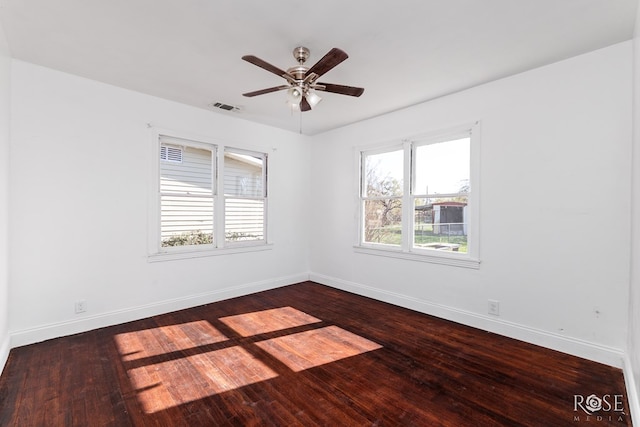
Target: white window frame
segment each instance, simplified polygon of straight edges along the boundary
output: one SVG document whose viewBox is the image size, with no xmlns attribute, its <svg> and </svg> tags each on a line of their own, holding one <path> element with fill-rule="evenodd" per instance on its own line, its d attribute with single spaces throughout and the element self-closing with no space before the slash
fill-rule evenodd
<svg viewBox="0 0 640 427">
<path fill-rule="evenodd" d="M 268 182 L 267 177 L 268 155 L 265 151 L 251 147 L 242 148 L 237 144 L 230 145 L 222 141 L 205 136 L 158 128 L 151 127 L 151 157 L 148 206 L 148 261 L 153 262 L 195 258 L 267 250 L 271 250 L 273 246 L 268 239 L 269 231 L 268 212 Z M 160 174 L 161 152 L 161 139 L 170 140 L 172 145 L 179 145 L 179 141 L 183 141 L 189 146 L 212 150 L 213 217 L 214 215 L 213 244 L 166 247 L 161 246 Z M 224 195 L 224 155 L 226 148 L 231 151 L 264 156 L 263 179 L 264 211 L 264 234 L 263 239 L 237 242 L 230 242 L 225 240 Z"/>
<path fill-rule="evenodd" d="M 480 265 L 480 226 L 479 194 L 480 190 L 480 121 L 473 123 L 422 134 L 374 146 L 366 146 L 356 147 L 357 176 L 358 206 L 358 222 L 354 250 L 359 253 L 418 261 L 477 269 Z M 414 150 L 419 146 L 448 141 L 470 136 L 470 188 L 467 209 L 468 214 L 467 253 L 462 253 L 414 247 L 414 208 L 415 198 L 421 195 L 414 195 L 415 173 Z M 368 242 L 364 242 L 364 202 L 366 198 L 364 192 L 364 164 L 363 160 L 365 156 L 397 150 L 401 148 L 404 155 L 403 174 L 402 221 L 402 238 L 400 246 Z"/>
</svg>

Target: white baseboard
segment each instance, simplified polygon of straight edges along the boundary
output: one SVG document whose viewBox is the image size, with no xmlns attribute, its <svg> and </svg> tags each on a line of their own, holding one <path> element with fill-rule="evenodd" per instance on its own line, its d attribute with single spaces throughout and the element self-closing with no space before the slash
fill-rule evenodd
<svg viewBox="0 0 640 427">
<path fill-rule="evenodd" d="M 624 361 L 624 365 L 623 369 L 628 401 L 631 413 L 631 419 L 637 423 L 640 418 L 640 397 L 638 394 L 638 388 L 640 385 L 636 383 L 630 358 L 625 354 Z"/>
<path fill-rule="evenodd" d="M 8 359 L 10 348 L 10 337 L 7 333 L 0 343 L 0 375 L 3 371 L 5 366 Z"/>
<path fill-rule="evenodd" d="M 623 367 L 624 352 L 622 350 L 585 341 L 514 323 L 435 303 L 409 296 L 380 289 L 311 272 L 309 276 L 309 280 L 322 284 L 379 300 L 427 314 L 512 338 L 605 364 L 619 368 Z"/>
<path fill-rule="evenodd" d="M 229 287 L 199 294 L 187 296 L 119 310 L 88 316 L 81 319 L 61 322 L 10 332 L 10 344 L 11 348 L 43 341 L 50 339 L 74 334 L 140 319 L 152 316 L 232 298 L 310 280 L 307 272 L 298 274 Z"/>
</svg>

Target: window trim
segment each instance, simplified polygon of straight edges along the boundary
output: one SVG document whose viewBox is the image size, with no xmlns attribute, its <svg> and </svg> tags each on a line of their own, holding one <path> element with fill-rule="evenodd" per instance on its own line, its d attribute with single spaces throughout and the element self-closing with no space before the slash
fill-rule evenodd
<svg viewBox="0 0 640 427">
<path fill-rule="evenodd" d="M 151 135 L 151 144 L 150 177 L 148 187 L 148 218 L 147 261 L 152 262 L 186 259 L 269 250 L 273 249 L 273 245 L 268 239 L 270 226 L 268 219 L 268 188 L 267 171 L 269 154 L 263 149 L 248 147 L 236 143 L 230 144 L 224 141 L 206 136 L 180 131 L 165 129 L 148 125 Z M 190 146 L 208 149 L 212 151 L 212 185 L 212 194 L 214 202 L 214 232 L 213 244 L 170 247 L 162 247 L 160 228 L 161 219 L 160 166 L 161 162 L 160 157 L 161 138 L 166 139 L 165 144 L 180 145 L 179 141 L 188 141 Z M 234 152 L 240 152 L 264 155 L 265 160 L 263 191 L 265 203 L 264 210 L 264 238 L 259 240 L 235 242 L 227 242 L 225 238 L 224 219 L 224 153 L 227 148 Z"/>
<path fill-rule="evenodd" d="M 480 222 L 479 196 L 480 182 L 480 120 L 476 122 L 420 134 L 380 144 L 356 146 L 355 153 L 357 168 L 357 218 L 354 252 L 358 253 L 469 268 L 478 269 L 480 265 L 480 232 L 479 228 Z M 457 139 L 456 138 L 470 136 L 470 191 L 467 195 L 469 212 L 468 233 L 468 253 L 461 253 L 437 251 L 430 249 L 414 247 L 413 242 L 414 218 L 413 213 L 415 197 L 413 191 L 415 180 L 415 164 L 413 157 L 417 147 Z M 400 148 L 404 151 L 402 208 L 403 214 L 401 244 L 397 246 L 370 242 L 364 242 L 364 179 L 364 156 L 397 150 Z"/>
</svg>

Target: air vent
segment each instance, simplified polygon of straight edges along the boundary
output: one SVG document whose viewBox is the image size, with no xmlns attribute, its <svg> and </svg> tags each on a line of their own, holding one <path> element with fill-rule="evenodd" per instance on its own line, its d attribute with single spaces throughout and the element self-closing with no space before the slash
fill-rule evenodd
<svg viewBox="0 0 640 427">
<path fill-rule="evenodd" d="M 164 161 L 178 163 L 182 163 L 183 155 L 182 157 L 183 152 L 180 147 L 174 147 L 170 146 L 162 145 L 160 151 L 160 158 Z"/>
<path fill-rule="evenodd" d="M 217 102 L 209 104 L 209 106 L 227 111 L 230 111 L 237 112 L 241 111 L 241 107 L 231 105 L 222 103 L 220 102 Z"/>
</svg>

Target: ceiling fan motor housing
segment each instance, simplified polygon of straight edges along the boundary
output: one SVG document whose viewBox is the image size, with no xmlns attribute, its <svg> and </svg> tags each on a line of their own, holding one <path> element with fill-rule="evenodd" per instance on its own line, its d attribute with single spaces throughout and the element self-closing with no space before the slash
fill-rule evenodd
<svg viewBox="0 0 640 427">
<path fill-rule="evenodd" d="M 288 69 L 287 68 L 287 73 L 291 75 L 296 80 L 303 80 L 305 77 L 306 72 L 308 71 L 308 67 L 305 67 L 301 65 L 299 66 L 292 67 Z"/>
</svg>

